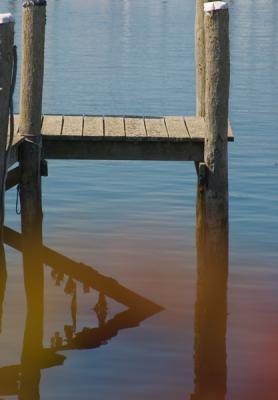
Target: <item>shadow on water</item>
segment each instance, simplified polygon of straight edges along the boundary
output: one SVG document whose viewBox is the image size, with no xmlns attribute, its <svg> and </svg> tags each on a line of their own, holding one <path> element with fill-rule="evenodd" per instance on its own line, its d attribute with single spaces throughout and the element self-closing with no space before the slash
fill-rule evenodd
<svg viewBox="0 0 278 400">
<path fill-rule="evenodd" d="M 34 247 L 24 243 L 22 235 L 5 226 L 4 231 L 5 243 L 23 253 L 24 277 L 27 305 L 27 312 L 20 364 L 0 368 L 0 396 L 16 396 L 21 400 L 35 400 L 40 399 L 41 370 L 64 364 L 66 357 L 57 352 L 69 350 L 95 349 L 105 344 L 118 334 L 121 330 L 136 327 L 144 320 L 161 311 L 162 307 L 121 285 L 115 280 L 101 274 L 95 269 L 87 265 L 75 261 L 41 244 L 34 253 Z M 227 369 L 226 364 L 226 329 L 227 307 L 227 278 L 228 262 L 227 253 L 228 247 L 225 241 L 222 252 L 215 254 L 209 252 L 205 254 L 203 244 L 199 241 L 197 246 L 198 262 L 197 296 L 195 308 L 195 343 L 194 347 L 195 383 L 194 393 L 190 396 L 190 400 L 224 400 L 226 396 Z M 58 332 L 54 332 L 49 349 L 43 346 L 44 314 L 44 271 L 45 265 L 52 269 L 51 276 L 58 284 L 65 276 L 67 280 L 64 293 L 71 296 L 71 309 L 72 325 L 64 325 L 64 338 Z M 76 332 L 76 285 L 78 281 L 87 289 L 93 288 L 99 292 L 98 300 L 94 309 L 97 316 L 98 326 L 91 328 L 84 327 L 81 331 Z M 0 289 L 0 316 L 2 316 L 3 299 L 5 294 L 6 272 L 4 248 L 1 252 Z M 111 298 L 124 305 L 128 308 L 108 320 L 108 307 L 107 298 Z"/>
</svg>

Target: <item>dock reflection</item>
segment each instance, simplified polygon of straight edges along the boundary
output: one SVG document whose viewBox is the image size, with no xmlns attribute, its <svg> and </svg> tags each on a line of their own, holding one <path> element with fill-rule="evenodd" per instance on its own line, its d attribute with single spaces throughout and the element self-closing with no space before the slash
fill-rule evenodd
<svg viewBox="0 0 278 400">
<path fill-rule="evenodd" d="M 142 321 L 161 311 L 162 307 L 123 286 L 115 280 L 99 273 L 95 268 L 75 261 L 37 242 L 35 253 L 32 246 L 25 243 L 20 234 L 9 228 L 5 227 L 4 231 L 5 243 L 23 253 L 24 276 L 27 305 L 27 312 L 24 337 L 20 364 L 0 368 L 0 396 L 15 396 L 21 400 L 40 400 L 40 383 L 42 370 L 64 364 L 66 357 L 58 352 L 70 350 L 96 349 L 108 342 L 122 330 L 139 326 Z M 190 395 L 190 400 L 225 400 L 226 396 L 227 367 L 226 358 L 227 292 L 228 262 L 228 242 L 224 235 L 221 248 L 215 253 L 207 250 L 201 239 L 197 240 L 198 271 L 195 310 L 194 366 L 195 378 L 194 393 Z M 49 347 L 44 347 L 43 342 L 44 320 L 44 268 L 51 268 L 51 275 L 57 286 L 63 282 L 64 294 L 71 297 L 71 323 L 64 326 L 60 332 L 54 332 L 49 341 Z M 85 291 L 92 289 L 98 291 L 98 299 L 93 309 L 97 318 L 97 326 L 91 327 L 85 326 L 77 332 L 77 283 L 82 284 Z M 4 250 L 2 247 L 0 271 L 0 317 L 2 310 L 7 276 Z M 126 306 L 126 310 L 109 318 L 108 297 Z"/>
<path fill-rule="evenodd" d="M 5 243 L 23 253 L 24 279 L 27 304 L 27 313 L 20 365 L 13 365 L 0 368 L 0 396 L 16 396 L 20 400 L 40 400 L 40 390 L 41 370 L 63 364 L 66 357 L 57 353 L 58 351 L 90 349 L 95 349 L 105 344 L 119 333 L 123 329 L 138 327 L 142 321 L 161 311 L 162 307 L 121 285 L 115 280 L 101 274 L 92 267 L 77 262 L 63 255 L 48 248 L 38 241 L 38 237 L 34 238 L 31 244 L 25 241 L 22 235 L 5 226 L 4 231 Z M 72 324 L 64 327 L 64 338 L 57 332 L 52 336 L 49 349 L 43 346 L 44 317 L 44 271 L 45 265 L 52 268 L 52 275 L 56 280 L 66 275 L 67 279 L 64 293 L 72 296 L 71 308 Z M 80 332 L 76 332 L 76 285 L 78 281 L 85 287 L 95 289 L 100 293 L 95 309 L 98 321 L 98 326 L 93 328 L 84 327 Z M 111 298 L 124 305 L 128 308 L 108 320 L 106 296 Z M 1 307 L 4 298 L 6 278 L 5 253 L 2 247 L 0 294 Z"/>
<path fill-rule="evenodd" d="M 3 244 L 0 244 L 0 335 L 2 331 L 2 325 L 3 309 L 3 305 L 5 294 L 7 278 L 6 262 L 4 246 Z"/>
</svg>

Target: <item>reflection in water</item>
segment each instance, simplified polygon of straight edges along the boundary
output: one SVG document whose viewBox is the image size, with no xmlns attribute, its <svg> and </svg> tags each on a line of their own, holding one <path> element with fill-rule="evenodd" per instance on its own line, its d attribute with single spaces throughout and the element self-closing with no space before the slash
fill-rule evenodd
<svg viewBox="0 0 278 400">
<path fill-rule="evenodd" d="M 41 364 L 44 358 L 43 349 L 43 324 L 44 302 L 44 274 L 41 248 L 42 244 L 40 239 L 42 235 L 31 235 L 28 231 L 27 241 L 24 236 L 22 242 L 22 246 L 24 279 L 27 305 L 27 312 L 21 360 L 21 367 L 19 383 L 19 399 L 24 400 L 31 399 L 36 400 L 40 398 L 39 390 L 41 375 Z M 33 250 L 35 247 L 36 251 Z"/>
<path fill-rule="evenodd" d="M 105 295 L 102 292 L 101 294 L 100 292 L 98 301 L 94 309 L 97 315 L 99 324 L 99 327 L 103 327 L 105 324 L 107 316 L 108 307 Z"/>
<path fill-rule="evenodd" d="M 34 239 L 31 246 L 16 232 L 5 226 L 4 232 L 5 242 L 23 254 L 24 276 L 27 304 L 27 314 L 21 360 L 21 364 L 0 368 L 0 396 L 13 395 L 22 400 L 40 400 L 40 390 L 41 370 L 64 364 L 65 358 L 57 351 L 92 349 L 100 347 L 118 334 L 121 330 L 138 326 L 145 319 L 159 312 L 163 309 L 149 300 L 131 291 L 114 280 L 101 274 L 94 268 L 77 262 L 39 243 L 40 234 Z M 195 353 L 194 357 L 195 371 L 195 389 L 190 400 L 225 400 L 227 375 L 226 358 L 227 281 L 228 271 L 228 233 L 222 236 L 216 252 L 204 233 L 201 221 L 197 222 L 197 253 L 198 265 L 197 296 L 195 310 Z M 51 275 L 56 285 L 63 286 L 65 295 L 71 296 L 71 325 L 64 325 L 63 332 L 55 331 L 50 339 L 49 348 L 43 347 L 44 309 L 44 264 L 51 268 Z M 98 326 L 92 328 L 86 327 L 77 332 L 77 283 L 82 284 L 85 293 L 93 289 L 99 292 L 98 299 L 93 309 L 97 316 Z M 111 298 L 124 305 L 128 308 L 109 319 L 107 298 Z M 1 259 L 1 279 L 0 306 L 3 303 L 6 279 L 5 256 L 2 248 Z M 36 242 L 36 253 L 32 250 Z"/>
<path fill-rule="evenodd" d="M 197 295 L 195 309 L 195 351 L 194 355 L 195 373 L 195 393 L 191 396 L 191 400 L 225 400 L 226 396 L 227 367 L 226 362 L 226 337 L 227 315 L 227 290 L 228 268 L 228 226 L 221 232 L 221 236 L 205 232 L 205 228 L 203 224 L 202 213 L 198 213 L 199 207 L 203 207 L 203 194 L 201 190 L 197 195 L 197 227 L 196 232 L 197 254 Z"/>
<path fill-rule="evenodd" d="M 2 331 L 2 323 L 3 309 L 3 305 L 5 294 L 6 285 L 7 277 L 6 264 L 5 253 L 3 244 L 0 244 L 0 335 Z"/>
<path fill-rule="evenodd" d="M 5 242 L 9 245 L 23 253 L 24 277 L 27 305 L 27 313 L 21 359 L 21 364 L 0 368 L 0 396 L 16 395 L 19 400 L 40 400 L 40 390 L 41 370 L 63 364 L 65 357 L 57 353 L 57 351 L 75 349 L 91 349 L 98 348 L 117 335 L 120 330 L 136 327 L 145 319 L 161 311 L 162 308 L 149 300 L 126 288 L 113 279 L 100 274 L 93 268 L 76 262 L 42 245 L 39 234 L 27 241 L 18 233 L 5 227 L 4 232 Z M 52 268 L 52 276 L 59 285 L 66 279 L 64 291 L 66 295 L 72 296 L 71 308 L 72 324 L 64 326 L 65 341 L 59 332 L 55 332 L 50 342 L 50 348 L 43 348 L 44 306 L 44 263 Z M 98 302 L 94 308 L 98 319 L 98 327 L 94 328 L 84 327 L 80 332 L 76 332 L 77 296 L 77 281 L 81 283 L 87 292 L 91 287 L 99 292 Z M 119 313 L 107 321 L 108 308 L 106 296 L 110 297 L 126 306 L 127 310 Z M 0 299 L 2 304 L 5 290 L 6 274 L 5 263 L 1 262 L 1 286 Z M 2 247 L 1 260 L 5 260 L 4 250 Z"/>
</svg>

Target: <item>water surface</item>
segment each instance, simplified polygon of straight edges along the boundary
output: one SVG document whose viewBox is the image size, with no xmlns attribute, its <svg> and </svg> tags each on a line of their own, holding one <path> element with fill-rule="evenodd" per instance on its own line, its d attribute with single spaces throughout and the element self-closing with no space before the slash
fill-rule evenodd
<svg viewBox="0 0 278 400">
<path fill-rule="evenodd" d="M 196 178 L 194 166 L 190 163 L 114 162 L 102 161 L 50 161 L 49 177 L 43 181 L 44 203 L 44 244 L 64 255 L 95 268 L 101 273 L 114 278 L 126 287 L 163 306 L 165 310 L 141 322 L 138 328 L 123 330 L 104 346 L 89 350 L 71 350 L 58 352 L 66 357 L 63 365 L 42 370 L 40 385 L 41 399 L 145 399 L 189 399 L 194 392 L 194 309 L 196 298 L 195 193 Z M 278 212 L 277 201 L 278 61 L 277 45 L 278 39 L 277 0 L 232 0 L 230 4 L 231 26 L 231 60 L 232 64 L 230 117 L 237 142 L 229 145 L 230 163 L 230 269 L 228 299 L 227 363 L 227 400 L 276 399 L 278 391 L 277 377 L 278 297 L 277 293 L 278 275 L 277 238 Z M 44 103 L 44 113 L 165 115 L 194 114 L 194 1 L 121 0 L 51 0 L 48 6 Z M 0 366 L 19 365 L 21 358 L 26 313 L 21 254 L 6 247 L 8 276 L 0 341 L 1 357 Z M 64 326 L 73 324 L 71 312 L 72 296 L 65 294 L 66 277 L 61 286 L 56 286 L 49 269 L 45 268 L 45 288 L 44 345 L 49 348 L 54 332 L 64 335 Z M 83 294 L 82 283 L 77 283 L 77 332 L 96 326 L 98 321 L 93 308 L 98 300 L 96 291 Z M 10 11 L 16 14 L 16 41 L 20 53 L 20 1 L 3 0 L 0 11 Z M 7 195 L 7 224 L 19 231 L 19 218 L 15 212 L 16 191 Z M 123 310 L 108 298 L 110 317 Z"/>
</svg>

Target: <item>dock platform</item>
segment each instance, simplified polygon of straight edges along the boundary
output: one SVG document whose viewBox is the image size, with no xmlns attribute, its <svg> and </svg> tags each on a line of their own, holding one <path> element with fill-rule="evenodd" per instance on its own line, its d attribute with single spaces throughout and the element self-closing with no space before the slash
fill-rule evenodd
<svg viewBox="0 0 278 400">
<path fill-rule="evenodd" d="M 142 160 L 175 161 L 191 161 L 202 162 L 204 158 L 204 142 L 206 134 L 206 126 L 204 118 L 192 116 L 166 116 L 162 117 L 106 116 L 66 115 L 43 115 L 42 123 L 43 157 L 47 159 L 73 159 L 88 160 L 92 159 L 109 160 Z M 18 149 L 22 138 L 17 134 L 15 137 L 10 166 L 18 160 Z M 229 124 L 228 140 L 233 141 L 234 137 Z M 15 115 L 15 132 L 18 133 L 18 126 L 19 116 Z"/>
</svg>

